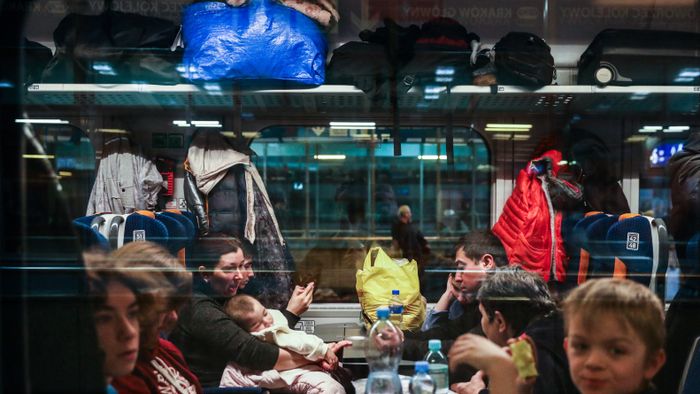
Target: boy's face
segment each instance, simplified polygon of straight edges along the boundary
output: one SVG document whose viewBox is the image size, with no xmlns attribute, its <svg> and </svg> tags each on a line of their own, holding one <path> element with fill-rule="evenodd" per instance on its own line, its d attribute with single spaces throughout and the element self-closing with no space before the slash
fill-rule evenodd
<svg viewBox="0 0 700 394">
<path fill-rule="evenodd" d="M 479 303 L 479 310 L 481 314 L 481 324 L 482 330 L 488 339 L 500 346 L 506 346 L 507 342 L 510 337 L 506 329 L 506 325 L 501 314 L 497 312 L 493 319 L 490 319 L 482 303 Z"/>
<path fill-rule="evenodd" d="M 267 309 L 262 306 L 259 302 L 256 302 L 253 312 L 250 315 L 249 320 L 252 324 L 250 328 L 250 332 L 257 332 L 269 327 L 273 324 L 273 320 L 272 316 Z"/>
<path fill-rule="evenodd" d="M 663 351 L 650 355 L 645 344 L 637 333 L 612 314 L 606 313 L 598 318 L 594 329 L 585 325 L 582 318 L 576 314 L 572 315 L 565 345 L 570 367 L 570 371 L 573 382 L 582 394 L 601 393 L 611 393 L 620 394 L 640 392 L 662 366 L 665 360 Z"/>
</svg>

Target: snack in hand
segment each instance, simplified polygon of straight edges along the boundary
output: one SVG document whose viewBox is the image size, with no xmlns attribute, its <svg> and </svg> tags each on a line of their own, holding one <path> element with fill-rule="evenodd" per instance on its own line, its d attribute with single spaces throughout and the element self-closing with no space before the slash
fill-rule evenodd
<svg viewBox="0 0 700 394">
<path fill-rule="evenodd" d="M 531 340 L 527 335 L 523 334 L 515 341 L 509 344 L 512 359 L 514 363 L 520 378 L 525 379 L 538 376 L 536 365 L 536 361 L 534 353 L 534 347 Z"/>
</svg>

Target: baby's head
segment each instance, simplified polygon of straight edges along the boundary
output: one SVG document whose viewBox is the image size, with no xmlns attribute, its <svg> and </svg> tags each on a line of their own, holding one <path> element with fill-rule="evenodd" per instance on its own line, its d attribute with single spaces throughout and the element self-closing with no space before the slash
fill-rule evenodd
<svg viewBox="0 0 700 394">
<path fill-rule="evenodd" d="M 642 285 L 628 280 L 612 279 L 601 279 L 589 281 L 572 291 L 564 302 L 564 310 L 566 337 L 565 345 L 572 378 L 578 389 L 584 394 L 592 392 L 635 393 L 644 390 L 665 361 L 664 345 L 665 341 L 664 311 L 662 303 L 649 289 Z"/>
<path fill-rule="evenodd" d="M 225 306 L 226 313 L 242 328 L 248 332 L 256 332 L 271 326 L 273 322 L 272 317 L 264 306 L 253 297 L 246 295 L 236 295 L 228 300 Z"/>
</svg>

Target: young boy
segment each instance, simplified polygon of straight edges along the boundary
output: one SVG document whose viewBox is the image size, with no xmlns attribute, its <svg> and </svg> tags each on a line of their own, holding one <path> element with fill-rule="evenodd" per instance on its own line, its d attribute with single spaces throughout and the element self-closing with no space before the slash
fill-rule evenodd
<svg viewBox="0 0 700 394">
<path fill-rule="evenodd" d="M 284 315 L 276 310 L 269 310 L 253 297 L 246 295 L 238 295 L 231 298 L 225 305 L 226 313 L 242 328 L 263 341 L 273 343 L 281 347 L 304 356 L 308 361 L 315 362 L 324 360 L 331 365 L 337 364 L 338 358 L 329 345 L 323 342 L 322 338 L 299 331 L 291 330 Z M 304 367 L 283 371 L 266 371 L 259 375 L 255 372 L 241 376 L 239 368 L 234 365 L 228 365 L 225 370 L 220 383 L 221 387 L 253 385 L 271 389 L 284 388 L 293 393 L 325 393 L 344 394 L 345 390 L 342 385 L 316 364 L 310 364 Z"/>
<path fill-rule="evenodd" d="M 595 393 L 656 393 L 650 381 L 663 365 L 666 357 L 663 348 L 665 341 L 664 310 L 660 301 L 647 287 L 628 280 L 610 279 L 590 280 L 571 292 L 564 302 L 564 309 L 566 333 L 565 346 L 570 366 L 570 371 L 573 381 L 582 394 Z"/>
</svg>

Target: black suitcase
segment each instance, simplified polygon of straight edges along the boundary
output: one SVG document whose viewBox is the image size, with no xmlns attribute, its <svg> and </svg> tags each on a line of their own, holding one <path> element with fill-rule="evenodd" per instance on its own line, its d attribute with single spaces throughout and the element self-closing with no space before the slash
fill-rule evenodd
<svg viewBox="0 0 700 394">
<path fill-rule="evenodd" d="M 607 29 L 598 34 L 580 58 L 578 65 L 578 85 L 616 85 L 620 86 L 635 85 L 697 85 L 700 81 L 700 34 L 690 32 L 616 29 Z"/>
<path fill-rule="evenodd" d="M 494 61 L 497 72 L 498 84 L 517 85 L 539 87 L 551 84 L 556 77 L 556 69 L 549 45 L 541 38 L 531 33 L 525 32 L 510 32 L 496 43 L 493 48 L 495 55 Z"/>
</svg>

